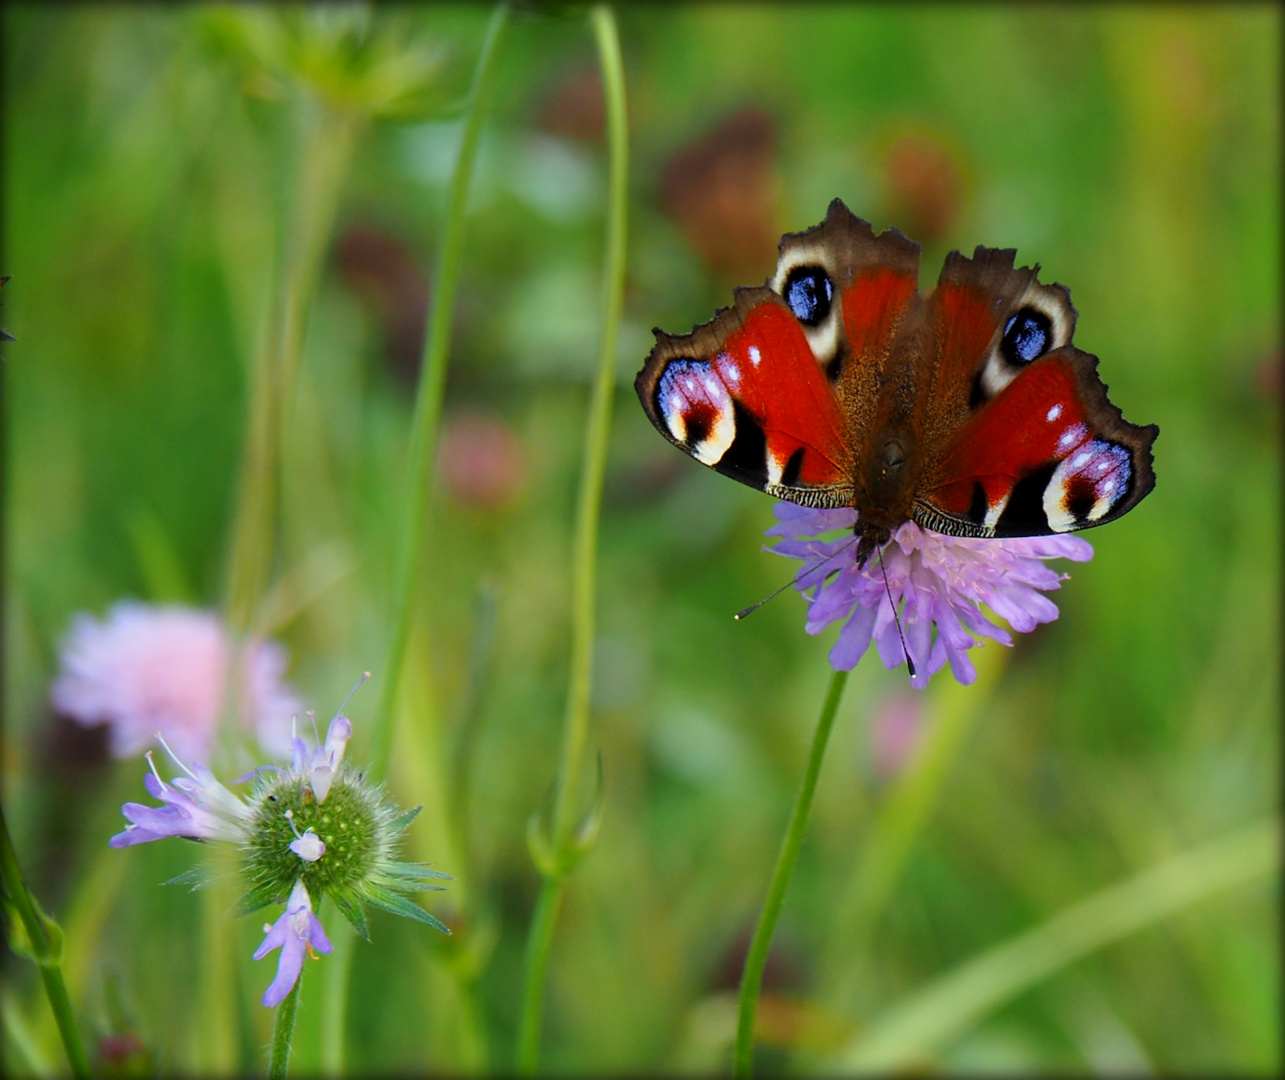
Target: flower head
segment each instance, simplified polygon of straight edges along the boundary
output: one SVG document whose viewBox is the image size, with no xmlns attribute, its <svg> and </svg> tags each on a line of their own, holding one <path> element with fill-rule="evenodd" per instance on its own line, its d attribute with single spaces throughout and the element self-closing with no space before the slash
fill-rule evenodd
<svg viewBox="0 0 1285 1080">
<path fill-rule="evenodd" d="M 1079 537 L 1061 536 L 1003 539 L 954 538 L 934 533 L 908 522 L 896 529 L 881 554 L 858 567 L 853 529 L 858 514 L 855 509 L 813 509 L 782 501 L 774 508 L 779 522 L 767 534 L 783 538 L 771 550 L 806 562 L 795 587 L 811 594 L 806 630 L 814 635 L 834 622 L 847 619 L 829 658 L 836 670 L 851 670 L 874 640 L 881 660 L 890 669 L 903 663 L 907 650 L 916 672 L 910 683 L 920 689 L 948 662 L 957 681 L 968 685 L 977 675 L 966 651 L 977 644 L 976 634 L 1011 646 L 1012 636 L 983 612 L 982 604 L 1023 634 L 1058 617 L 1057 606 L 1042 593 L 1059 588 L 1066 576 L 1046 566 L 1043 560 L 1060 557 L 1083 562 L 1092 557 L 1092 547 Z M 900 606 L 905 652 L 894 614 L 894 604 Z M 820 537 L 839 530 L 844 532 L 833 540 Z"/>
<path fill-rule="evenodd" d="M 302 710 L 296 691 L 283 679 L 288 657 L 283 647 L 274 641 L 247 642 L 239 647 L 213 612 L 178 606 L 153 606 L 126 600 L 116 604 L 102 621 L 82 612 L 76 615 L 61 647 L 61 671 L 50 690 L 51 703 L 61 713 L 86 726 L 108 724 L 112 754 L 119 758 L 132 757 L 151 743 L 158 729 L 183 760 L 208 760 L 227 691 L 234 684 L 241 692 L 238 713 L 252 726 L 262 746 L 272 753 L 285 753 L 289 748 L 291 716 Z"/>
<path fill-rule="evenodd" d="M 110 840 L 112 847 L 124 847 L 172 836 L 235 842 L 241 850 L 242 871 L 250 887 L 238 906 L 243 914 L 284 902 L 287 910 L 269 929 L 255 959 L 281 947 L 278 972 L 264 997 L 264 1005 L 277 1005 L 295 984 L 306 948 L 327 954 L 331 947 L 313 910 L 312 900 L 326 894 L 363 937 L 369 938 L 363 906 L 367 904 L 414 918 L 447 933 L 445 925 L 403 895 L 412 891 L 441 888 L 432 881 L 450 877 L 421 864 L 395 859 L 400 839 L 420 808 L 398 811 L 380 786 L 372 785 L 344 760 L 353 725 L 340 711 L 330 723 L 325 741 L 311 747 L 295 734 L 291 768 L 264 765 L 237 781 L 254 785 L 244 799 L 230 791 L 202 764 L 185 765 L 170 751 L 184 774 L 165 784 L 154 766 L 144 780 L 148 791 L 162 806 L 127 803 L 122 809 L 130 825 Z"/>
</svg>

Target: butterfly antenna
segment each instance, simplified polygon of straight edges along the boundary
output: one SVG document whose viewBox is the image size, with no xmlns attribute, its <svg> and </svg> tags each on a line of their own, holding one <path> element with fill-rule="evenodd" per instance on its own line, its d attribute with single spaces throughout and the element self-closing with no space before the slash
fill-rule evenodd
<svg viewBox="0 0 1285 1080">
<path fill-rule="evenodd" d="M 737 613 L 734 617 L 738 622 L 786 590 L 796 585 L 804 576 L 835 558 L 850 548 L 858 538 L 854 535 L 848 543 L 842 546 L 824 559 L 814 567 L 806 567 L 802 570 L 791 580 L 787 582 L 768 596 Z"/>
<path fill-rule="evenodd" d="M 915 666 L 910 656 L 900 622 L 896 604 L 893 599 L 887 576 L 882 554 L 882 547 L 878 551 L 881 572 L 890 604 L 905 658 L 910 677 L 914 678 L 916 674 Z"/>
</svg>

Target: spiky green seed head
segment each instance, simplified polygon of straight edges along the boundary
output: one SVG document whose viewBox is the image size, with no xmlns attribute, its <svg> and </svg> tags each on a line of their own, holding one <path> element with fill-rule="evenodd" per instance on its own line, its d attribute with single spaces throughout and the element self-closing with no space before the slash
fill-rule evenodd
<svg viewBox="0 0 1285 1080">
<path fill-rule="evenodd" d="M 312 897 L 329 896 L 362 937 L 369 937 L 361 905 L 369 904 L 417 919 L 444 931 L 446 927 L 400 894 L 405 892 L 441 888 L 428 882 L 450 877 L 420 864 L 397 861 L 395 857 L 402 835 L 420 808 L 402 812 L 391 802 L 382 786 L 367 783 L 362 773 L 341 764 L 323 801 L 317 798 L 311 772 L 294 770 L 267 773 L 247 800 L 253 814 L 242 847 L 244 869 L 251 887 L 239 906 L 244 913 L 285 900 L 300 879 Z M 299 855 L 297 842 L 311 831 L 325 846 L 320 855 L 310 859 Z"/>
</svg>

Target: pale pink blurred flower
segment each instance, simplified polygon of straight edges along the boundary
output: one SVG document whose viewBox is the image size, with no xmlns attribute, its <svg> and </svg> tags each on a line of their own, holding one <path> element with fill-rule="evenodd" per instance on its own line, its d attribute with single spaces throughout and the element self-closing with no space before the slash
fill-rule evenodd
<svg viewBox="0 0 1285 1080">
<path fill-rule="evenodd" d="M 918 742 L 923 729 L 924 711 L 921 698 L 916 695 L 902 693 L 884 699 L 875 710 L 870 727 L 872 761 L 875 772 L 880 779 L 887 780 L 898 774 L 908 761 Z"/>
<path fill-rule="evenodd" d="M 461 504 L 483 510 L 500 509 L 516 500 L 527 484 L 527 455 L 522 441 L 501 418 L 489 415 L 465 414 L 449 417 L 444 424 L 441 438 L 440 463 L 443 479 L 453 499 Z"/>
<path fill-rule="evenodd" d="M 152 745 L 159 730 L 181 760 L 209 761 L 217 726 L 222 713 L 234 643 L 220 619 L 213 612 L 174 605 L 158 606 L 122 600 L 101 620 L 79 612 L 62 643 L 60 673 L 51 688 L 50 699 L 56 711 L 86 726 L 108 725 L 111 755 L 120 758 L 132 757 Z M 241 701 L 237 714 L 270 755 L 284 757 L 291 753 L 291 717 L 304 709 L 298 694 L 284 678 L 288 660 L 286 650 L 278 642 L 267 640 L 247 643 L 241 655 Z"/>
</svg>

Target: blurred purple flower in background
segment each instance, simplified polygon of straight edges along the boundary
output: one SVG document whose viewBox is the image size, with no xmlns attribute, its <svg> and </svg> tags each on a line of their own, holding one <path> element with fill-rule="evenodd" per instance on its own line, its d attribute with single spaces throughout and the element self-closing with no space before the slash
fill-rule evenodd
<svg viewBox="0 0 1285 1080">
<path fill-rule="evenodd" d="M 111 753 L 118 759 L 133 756 L 152 743 L 159 730 L 180 760 L 209 760 L 228 687 L 239 683 L 241 700 L 237 715 L 252 728 L 261 746 L 273 756 L 286 756 L 291 750 L 291 717 L 302 710 L 302 701 L 284 677 L 288 661 L 286 650 L 276 641 L 250 641 L 244 645 L 238 670 L 228 671 L 236 643 L 214 612 L 174 605 L 156 606 L 124 600 L 114 605 L 103 620 L 78 612 L 61 646 L 61 671 L 51 688 L 50 700 L 57 711 L 87 727 L 105 724 L 109 729 Z"/>
<path fill-rule="evenodd" d="M 955 538 L 933 533 L 908 521 L 897 529 L 882 553 L 887 589 L 877 555 L 860 568 L 855 561 L 855 509 L 816 509 L 780 501 L 774 509 L 779 522 L 766 535 L 784 537 L 769 550 L 806 562 L 795 588 L 811 592 L 806 631 L 815 635 L 835 621 L 847 619 L 829 659 L 836 670 L 852 670 L 874 640 L 881 660 L 890 669 L 905 662 L 889 592 L 901 609 L 901 625 L 916 672 L 911 684 L 920 689 L 948 662 L 957 681 L 969 685 L 977 676 L 966 651 L 978 644 L 974 634 L 1011 646 L 1012 635 L 985 615 L 982 604 L 1021 634 L 1058 617 L 1058 607 L 1042 593 L 1059 588 L 1064 576 L 1042 562 L 1055 557 L 1086 562 L 1093 554 L 1087 541 L 1071 536 L 994 539 Z M 819 539 L 826 533 L 842 532 L 834 540 Z"/>
</svg>

